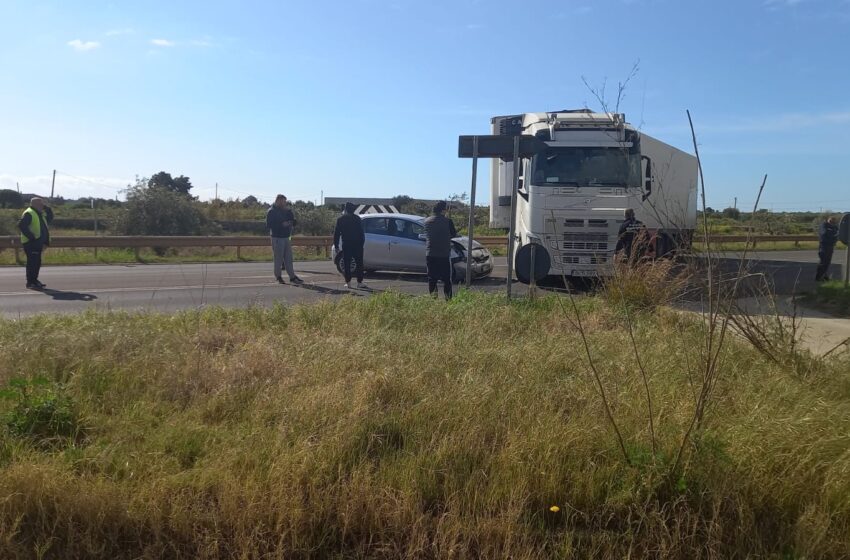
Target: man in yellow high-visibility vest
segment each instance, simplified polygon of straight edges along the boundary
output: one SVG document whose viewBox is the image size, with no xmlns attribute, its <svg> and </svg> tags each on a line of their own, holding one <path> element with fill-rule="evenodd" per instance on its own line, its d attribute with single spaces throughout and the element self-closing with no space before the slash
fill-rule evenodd
<svg viewBox="0 0 850 560">
<path fill-rule="evenodd" d="M 45 205 L 43 199 L 36 197 L 31 199 L 29 208 L 24 211 L 18 225 L 21 235 L 21 240 L 27 259 L 26 269 L 27 289 L 41 289 L 47 286 L 38 280 L 39 272 L 41 267 L 42 253 L 49 244 L 49 232 L 48 225 L 53 219 L 53 211 Z"/>
</svg>

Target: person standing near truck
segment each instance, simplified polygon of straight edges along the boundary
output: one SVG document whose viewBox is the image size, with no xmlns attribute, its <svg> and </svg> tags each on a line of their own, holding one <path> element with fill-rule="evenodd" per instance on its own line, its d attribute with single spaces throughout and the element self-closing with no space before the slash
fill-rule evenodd
<svg viewBox="0 0 850 560">
<path fill-rule="evenodd" d="M 644 223 L 636 219 L 634 209 L 629 208 L 624 211 L 624 221 L 619 229 L 618 236 L 618 240 L 615 249 L 615 253 L 619 253 L 622 251 L 626 261 L 631 260 L 634 251 L 635 256 L 640 257 L 642 252 L 639 246 L 641 241 L 639 238 L 645 235 L 645 228 Z M 636 247 L 639 251 L 635 251 Z"/>
<path fill-rule="evenodd" d="M 296 223 L 293 211 L 288 207 L 287 198 L 280 193 L 276 198 L 274 203 L 267 213 L 266 218 L 266 224 L 270 231 L 272 248 L 274 257 L 274 275 L 279 284 L 286 284 L 281 275 L 284 266 L 291 282 L 298 284 L 303 282 L 294 272 L 291 242 L 292 231 Z"/>
<path fill-rule="evenodd" d="M 458 235 L 453 221 L 445 216 L 446 204 L 443 200 L 434 205 L 432 216 L 424 221 L 426 241 L 426 262 L 429 290 L 429 294 L 436 295 L 438 282 L 442 281 L 446 301 L 452 298 L 452 274 L 451 251 L 451 240 Z"/>
<path fill-rule="evenodd" d="M 27 258 L 26 269 L 26 289 L 41 289 L 47 286 L 38 280 L 42 259 L 42 253 L 49 244 L 49 232 L 48 225 L 53 219 L 53 213 L 51 208 L 45 205 L 43 199 L 35 197 L 30 200 L 30 207 L 24 211 L 18 225 L 21 234 L 20 238 Z"/>
<path fill-rule="evenodd" d="M 827 281 L 830 279 L 828 275 L 835 246 L 838 240 L 838 228 L 835 217 L 830 216 L 825 218 L 819 229 L 819 246 L 818 251 L 819 261 L 819 265 L 816 272 L 816 281 Z"/>
<path fill-rule="evenodd" d="M 363 253 L 365 241 L 365 235 L 360 217 L 355 213 L 355 205 L 348 201 L 345 205 L 344 214 L 337 219 L 335 227 L 333 244 L 336 251 L 340 252 L 340 241 L 342 241 L 341 258 L 343 273 L 345 281 L 345 288 L 350 288 L 352 278 L 351 263 L 352 259 L 355 264 L 354 273 L 357 279 L 357 288 L 367 288 L 364 282 L 363 259 Z"/>
</svg>

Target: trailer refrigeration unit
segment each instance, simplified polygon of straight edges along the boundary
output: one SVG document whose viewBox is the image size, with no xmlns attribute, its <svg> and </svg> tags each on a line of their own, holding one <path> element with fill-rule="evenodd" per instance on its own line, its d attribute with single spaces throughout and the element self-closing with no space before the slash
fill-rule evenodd
<svg viewBox="0 0 850 560">
<path fill-rule="evenodd" d="M 516 215 L 517 248 L 532 243 L 543 245 L 551 258 L 550 275 L 583 277 L 610 275 L 619 231 L 625 208 L 634 208 L 637 218 L 645 224 L 651 240 L 650 246 L 657 256 L 668 255 L 689 248 L 696 222 L 697 161 L 694 156 L 657 140 L 627 124 L 623 114 L 574 110 L 496 117 L 492 119 L 492 135 L 533 135 L 546 142 L 548 147 L 533 157 L 520 160 Z M 491 165 L 490 227 L 509 228 L 511 215 L 510 210 L 514 163 L 493 159 Z"/>
</svg>

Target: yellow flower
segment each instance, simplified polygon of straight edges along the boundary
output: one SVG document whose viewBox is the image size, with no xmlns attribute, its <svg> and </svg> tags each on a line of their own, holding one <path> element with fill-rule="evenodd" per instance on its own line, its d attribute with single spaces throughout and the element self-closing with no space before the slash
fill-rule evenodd
<svg viewBox="0 0 850 560">
<path fill-rule="evenodd" d="M 549 509 L 551 512 L 556 513 L 560 511 L 560 508 L 556 505 L 554 505 L 549 508 Z"/>
</svg>

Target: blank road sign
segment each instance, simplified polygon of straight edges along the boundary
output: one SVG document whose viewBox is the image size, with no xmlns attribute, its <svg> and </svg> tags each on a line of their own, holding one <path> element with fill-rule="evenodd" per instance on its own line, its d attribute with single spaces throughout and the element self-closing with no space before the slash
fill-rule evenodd
<svg viewBox="0 0 850 560">
<path fill-rule="evenodd" d="M 494 135 L 484 135 L 478 136 L 478 154 L 473 153 L 475 135 L 459 136 L 458 158 L 470 158 L 474 157 L 512 159 L 514 152 L 514 136 Z M 519 152 L 520 157 L 529 157 L 547 148 L 546 143 L 534 136 L 528 135 L 521 135 L 520 140 Z"/>
</svg>

